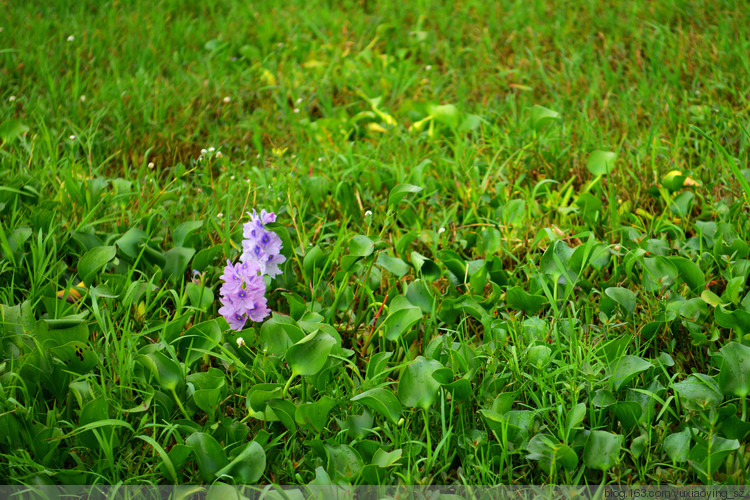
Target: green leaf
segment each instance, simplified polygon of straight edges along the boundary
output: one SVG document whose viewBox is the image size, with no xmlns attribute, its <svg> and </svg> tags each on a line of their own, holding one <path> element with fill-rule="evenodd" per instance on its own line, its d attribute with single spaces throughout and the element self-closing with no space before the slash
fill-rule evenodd
<svg viewBox="0 0 750 500">
<path fill-rule="evenodd" d="M 679 272 L 679 276 L 690 288 L 693 293 L 697 293 L 704 288 L 706 282 L 704 274 L 698 265 L 692 261 L 686 258 L 678 256 L 673 256 L 668 258 L 675 266 Z"/>
<path fill-rule="evenodd" d="M 175 247 L 183 247 L 191 234 L 203 226 L 203 220 L 198 220 L 196 221 L 187 221 L 182 223 L 177 227 L 173 233 L 172 237 Z"/>
<path fill-rule="evenodd" d="M 691 439 L 690 428 L 685 428 L 684 430 L 678 433 L 673 433 L 666 437 L 663 444 L 664 450 L 672 461 L 674 463 L 683 463 L 687 461 L 690 448 Z"/>
<path fill-rule="evenodd" d="M 192 248 L 180 247 L 176 247 L 171 249 L 164 254 L 165 262 L 163 269 L 165 278 L 173 282 L 179 282 L 184 275 L 190 261 L 195 254 L 196 250 Z"/>
<path fill-rule="evenodd" d="M 266 467 L 266 456 L 262 446 L 253 440 L 228 464 L 215 473 L 216 477 L 229 476 L 233 478 L 235 484 L 254 484 L 261 478 Z"/>
<path fill-rule="evenodd" d="M 321 331 L 315 331 L 290 347 L 286 353 L 286 359 L 294 373 L 304 376 L 314 375 L 322 369 L 336 341 L 332 336 Z"/>
<path fill-rule="evenodd" d="M 125 256 L 131 259 L 136 259 L 140 253 L 140 246 L 149 238 L 146 232 L 136 228 L 131 228 L 123 234 L 115 243 L 115 244 Z"/>
<path fill-rule="evenodd" d="M 187 446 L 191 447 L 196 458 L 202 480 L 207 483 L 211 483 L 215 480 L 217 473 L 227 466 L 228 461 L 220 444 L 211 436 L 202 432 L 195 432 L 188 437 L 185 442 Z"/>
<path fill-rule="evenodd" d="M 200 359 L 207 352 L 211 351 L 218 346 L 221 341 L 222 333 L 217 321 L 213 319 L 195 325 L 191 327 L 180 336 L 176 338 L 171 342 L 175 347 L 181 359 L 185 362 L 186 366 L 190 367 Z"/>
<path fill-rule="evenodd" d="M 535 105 L 531 108 L 530 115 L 531 123 L 534 130 L 539 131 L 546 125 L 549 123 L 560 119 L 560 114 L 553 110 L 539 105 Z"/>
<path fill-rule="evenodd" d="M 583 461 L 586 466 L 604 471 L 609 469 L 619 462 L 621 447 L 624 437 L 618 434 L 613 434 L 609 432 L 595 430 L 590 433 L 583 452 Z"/>
<path fill-rule="evenodd" d="M 188 298 L 190 305 L 195 308 L 204 311 L 211 307 L 215 299 L 213 291 L 208 287 L 192 282 L 188 282 L 185 287 L 185 292 Z"/>
<path fill-rule="evenodd" d="M 380 414 L 394 424 L 398 421 L 401 415 L 401 404 L 392 391 L 384 388 L 376 388 L 364 392 L 352 398 L 351 401 L 359 403 Z"/>
<path fill-rule="evenodd" d="M 304 403 L 298 406 L 295 413 L 295 420 L 299 425 L 308 427 L 316 433 L 320 433 L 325 429 L 328 422 L 328 415 L 331 410 L 336 404 L 335 400 L 327 396 L 323 396 L 317 401 L 313 403 Z"/>
<path fill-rule="evenodd" d="M 292 345 L 303 339 L 305 334 L 293 318 L 275 313 L 273 313 L 272 317 L 264 322 L 261 327 L 260 334 L 262 346 L 267 352 L 276 356 L 283 356 Z"/>
<path fill-rule="evenodd" d="M 182 380 L 182 373 L 179 366 L 172 360 L 159 351 L 155 351 L 150 353 L 138 355 L 135 360 L 149 370 L 162 388 L 168 391 L 174 391 Z"/>
<path fill-rule="evenodd" d="M 699 373 L 690 375 L 685 381 L 673 384 L 673 388 L 680 398 L 681 405 L 690 410 L 701 410 L 717 406 L 723 400 L 723 396 L 713 378 Z"/>
<path fill-rule="evenodd" d="M 410 254 L 410 261 L 417 271 L 417 272 L 421 274 L 425 281 L 431 282 L 439 279 L 442 273 L 439 267 L 431 260 L 415 251 Z"/>
<path fill-rule="evenodd" d="M 391 209 L 395 209 L 400 201 L 408 194 L 420 192 L 424 188 L 409 184 L 398 184 L 392 188 L 389 194 L 388 203 L 388 207 Z"/>
<path fill-rule="evenodd" d="M 506 293 L 506 303 L 510 308 L 518 310 L 523 310 L 526 314 L 531 315 L 538 313 L 548 302 L 546 298 L 540 295 L 532 295 L 528 293 L 522 288 L 516 285 L 515 287 L 508 289 Z"/>
<path fill-rule="evenodd" d="M 409 272 L 409 266 L 402 259 L 384 254 L 385 253 L 379 253 L 376 264 L 398 277 L 402 277 Z"/>
<path fill-rule="evenodd" d="M 719 350 L 723 361 L 718 378 L 719 387 L 723 394 L 735 396 L 743 398 L 750 394 L 750 347 L 744 345 L 736 342 L 730 342 Z"/>
<path fill-rule="evenodd" d="M 371 463 L 381 468 L 385 468 L 390 467 L 397 465 L 398 460 L 402 457 L 403 451 L 401 448 L 394 450 L 390 452 L 387 452 L 380 448 L 379 447 L 373 455 Z"/>
<path fill-rule="evenodd" d="M 617 153 L 598 150 L 594 150 L 589 156 L 587 163 L 588 170 L 595 176 L 600 176 L 609 174 L 615 166 L 615 161 L 617 157 Z"/>
<path fill-rule="evenodd" d="M 568 470 L 573 470 L 578 464 L 578 457 L 574 450 L 549 434 L 541 433 L 532 437 L 526 448 L 529 452 L 526 458 L 532 460 L 538 460 L 545 470 L 550 470 L 553 464 L 557 467 L 561 466 Z"/>
<path fill-rule="evenodd" d="M 605 290 L 605 294 L 616 302 L 627 311 L 628 314 L 632 314 L 635 308 L 636 302 L 635 294 L 630 289 L 619 287 L 610 287 Z"/>
<path fill-rule="evenodd" d="M 427 410 L 436 400 L 440 387 L 440 383 L 432 377 L 433 372 L 444 367 L 439 361 L 424 358 L 423 356 L 418 356 L 414 361 L 409 364 L 401 375 L 398 386 L 398 397 L 405 406 L 413 408 L 420 407 Z"/>
<path fill-rule="evenodd" d="M 91 285 L 96 274 L 116 257 L 116 248 L 113 246 L 101 246 L 94 248 L 83 255 L 78 262 L 78 275 L 88 288 Z"/>
<path fill-rule="evenodd" d="M 422 310 L 418 307 L 411 304 L 405 296 L 398 296 L 391 303 L 388 315 L 383 323 L 383 334 L 387 340 L 394 341 L 401 337 L 417 323 L 422 319 Z"/>
<path fill-rule="evenodd" d="M 627 355 L 614 361 L 610 367 L 610 369 L 613 373 L 613 385 L 615 390 L 619 390 L 624 385 L 641 373 L 652 367 L 652 364 L 648 361 L 637 356 Z"/>
<path fill-rule="evenodd" d="M 29 127 L 22 123 L 20 120 L 11 118 L 12 119 L 7 120 L 0 125 L 0 139 L 4 142 L 9 142 L 14 140 L 21 135 L 29 130 Z"/>
<path fill-rule="evenodd" d="M 406 296 L 409 302 L 419 307 L 423 313 L 428 314 L 432 312 L 435 302 L 435 298 L 426 283 L 422 279 L 417 279 L 408 284 Z"/>
</svg>

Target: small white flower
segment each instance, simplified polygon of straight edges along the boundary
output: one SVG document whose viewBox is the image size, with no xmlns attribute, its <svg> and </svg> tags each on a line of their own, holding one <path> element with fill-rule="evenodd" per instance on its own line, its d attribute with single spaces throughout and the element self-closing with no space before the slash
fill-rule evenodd
<svg viewBox="0 0 750 500">
<path fill-rule="evenodd" d="M 298 98 L 296 101 L 297 104 L 299 104 L 303 102 L 303 99 L 302 98 Z"/>
<path fill-rule="evenodd" d="M 149 169 L 153 169 L 155 166 L 154 162 L 149 162 L 147 166 L 148 166 Z"/>
<path fill-rule="evenodd" d="M 16 96 L 15 95 L 11 95 L 11 97 L 10 95 L 8 99 L 9 101 L 10 102 L 14 102 L 16 100 Z"/>
<path fill-rule="evenodd" d="M 260 158 L 260 154 L 256 154 L 256 159 L 259 159 Z"/>
<path fill-rule="evenodd" d="M 235 178 L 235 177 L 233 174 L 231 177 L 230 175 L 230 180 L 234 180 Z"/>
<path fill-rule="evenodd" d="M 70 135 L 69 138 L 71 141 L 75 141 L 76 137 L 75 135 Z"/>
<path fill-rule="evenodd" d="M 226 103 L 227 103 L 231 102 L 231 98 L 228 96 L 227 96 L 223 98 L 223 102 Z"/>
<path fill-rule="evenodd" d="M 320 156 L 318 159 L 318 162 L 322 162 L 323 160 L 322 156 L 321 158 Z"/>
<path fill-rule="evenodd" d="M 284 46 L 284 44 L 282 43 L 278 43 L 277 45 L 279 48 L 283 48 Z"/>
<path fill-rule="evenodd" d="M 223 214 L 224 213 L 221 212 L 217 213 L 217 217 L 220 218 L 224 217 L 223 216 Z"/>
<path fill-rule="evenodd" d="M 209 152 L 205 149 L 201 149 L 200 153 L 202 154 L 200 155 L 205 155 Z"/>
<path fill-rule="evenodd" d="M 213 147 L 209 147 L 208 150 L 208 152 L 214 152 L 215 150 L 215 148 Z"/>
<path fill-rule="evenodd" d="M 294 108 L 294 113 L 298 113 L 301 111 L 297 108 Z"/>
<path fill-rule="evenodd" d="M 445 232 L 445 229 L 446 228 L 442 227 L 438 229 L 438 234 L 441 234 Z"/>
<path fill-rule="evenodd" d="M 432 68 L 432 66 L 430 65 L 426 65 L 425 68 L 426 71 L 430 71 Z"/>
<path fill-rule="evenodd" d="M 245 346 L 245 342 L 243 338 L 242 337 L 238 337 L 236 341 L 239 349 L 239 347 L 241 347 Z"/>
<path fill-rule="evenodd" d="M 69 42 L 73 42 L 75 39 L 76 38 L 72 35 L 70 35 L 67 37 L 67 41 Z"/>
<path fill-rule="evenodd" d="M 370 217 L 372 216 L 372 212 L 371 210 L 367 210 L 364 215 L 366 216 L 364 217 Z"/>
<path fill-rule="evenodd" d="M 86 100 L 86 96 L 85 95 L 81 95 L 80 97 L 80 101 L 83 102 L 87 101 Z"/>
<path fill-rule="evenodd" d="M 216 158 L 221 158 L 223 156 L 221 152 L 219 151 L 217 152 L 216 153 Z"/>
</svg>

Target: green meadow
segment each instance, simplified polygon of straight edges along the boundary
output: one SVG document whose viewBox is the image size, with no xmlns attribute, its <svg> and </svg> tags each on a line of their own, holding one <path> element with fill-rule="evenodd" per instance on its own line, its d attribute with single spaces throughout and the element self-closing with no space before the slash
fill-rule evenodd
<svg viewBox="0 0 750 500">
<path fill-rule="evenodd" d="M 750 479 L 750 217 L 750 11 L 742 2 L 726 1 L 375 1 L 31 2 L 0 2 L 0 484 L 451 484 L 744 484 Z M 259 277 L 270 314 L 235 331 L 221 314 L 225 265 L 243 260 L 243 229 L 254 210 L 276 213 L 263 227 L 282 243 L 279 275 Z"/>
</svg>

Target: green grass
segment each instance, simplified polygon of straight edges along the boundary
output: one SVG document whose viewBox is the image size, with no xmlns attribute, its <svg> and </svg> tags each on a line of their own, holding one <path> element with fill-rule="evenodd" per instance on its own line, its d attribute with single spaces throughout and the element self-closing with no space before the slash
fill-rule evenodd
<svg viewBox="0 0 750 500">
<path fill-rule="evenodd" d="M 64 3 L 3 2 L 0 42 L 0 482 L 74 484 L 272 483 L 307 484 L 314 480 L 368 484 L 585 484 L 748 483 L 747 395 L 750 390 L 750 254 L 747 81 L 750 65 L 747 10 L 739 2 L 520 2 L 402 3 L 392 2 L 166 2 Z M 237 333 L 218 315 L 220 276 L 227 259 L 238 260 L 246 211 L 274 210 L 287 261 L 267 290 L 273 317 Z"/>
</svg>

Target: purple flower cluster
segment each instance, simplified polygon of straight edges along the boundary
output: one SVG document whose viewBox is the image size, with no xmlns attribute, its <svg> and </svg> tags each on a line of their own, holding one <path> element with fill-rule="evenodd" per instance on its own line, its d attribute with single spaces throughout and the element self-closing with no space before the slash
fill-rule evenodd
<svg viewBox="0 0 750 500">
<path fill-rule="evenodd" d="M 264 275 L 272 277 L 282 273 L 278 266 L 286 260 L 281 254 L 282 242 L 278 235 L 264 228 L 265 224 L 275 221 L 276 215 L 262 210 L 259 217 L 254 210 L 250 216 L 252 220 L 244 225 L 243 252 L 238 263 L 233 264 L 228 260 L 221 278 L 223 282 L 220 292 L 222 306 L 218 311 L 227 321 L 233 330 L 241 330 L 249 319 L 256 322 L 261 321 L 270 314 L 265 296 L 266 286 L 263 280 Z"/>
</svg>

